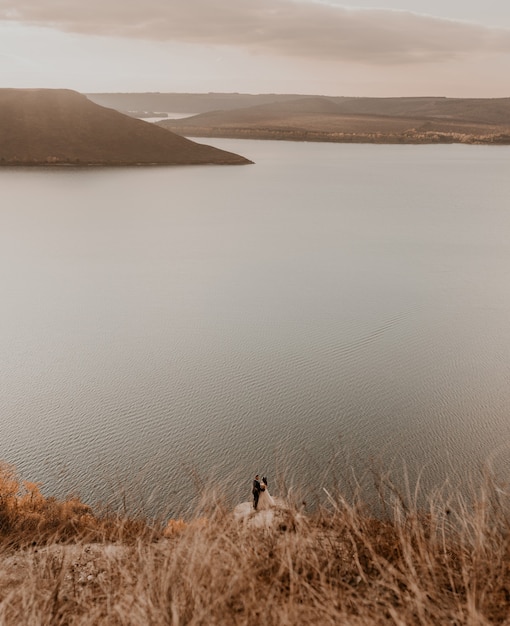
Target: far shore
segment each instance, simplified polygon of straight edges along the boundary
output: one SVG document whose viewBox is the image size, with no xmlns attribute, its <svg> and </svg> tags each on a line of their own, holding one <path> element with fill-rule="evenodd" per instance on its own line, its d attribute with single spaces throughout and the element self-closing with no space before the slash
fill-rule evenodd
<svg viewBox="0 0 510 626">
<path fill-rule="evenodd" d="M 169 126 L 167 121 L 158 124 L 186 137 L 221 138 L 305 142 L 346 143 L 354 143 L 390 145 L 413 145 L 452 144 L 457 143 L 469 145 L 510 145 L 510 134 L 471 135 L 473 134 L 429 132 L 425 133 L 409 132 L 401 134 L 367 133 L 349 133 L 288 129 L 254 128 L 216 128 L 195 126 L 175 125 Z"/>
</svg>

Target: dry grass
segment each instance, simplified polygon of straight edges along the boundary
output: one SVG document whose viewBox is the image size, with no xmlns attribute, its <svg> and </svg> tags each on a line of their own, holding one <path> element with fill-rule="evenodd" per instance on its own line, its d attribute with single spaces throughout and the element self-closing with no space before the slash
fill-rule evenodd
<svg viewBox="0 0 510 626">
<path fill-rule="evenodd" d="M 4 467 L 0 491 L 5 546 L 0 556 L 0 624 L 8 626 L 12 624 L 85 625 L 293 625 L 452 624 L 457 625 L 510 624 L 510 514 L 506 492 L 491 480 L 485 480 L 473 499 L 458 498 L 453 502 L 435 494 L 421 510 L 412 504 L 413 498 L 402 495 L 384 476 L 379 482 L 383 514 L 376 518 L 367 511 L 358 497 L 348 503 L 341 495 L 329 495 L 323 507 L 308 516 L 291 507 L 278 512 L 272 524 L 259 528 L 246 519 L 241 523 L 223 506 L 209 502 L 207 514 L 190 521 L 171 520 L 164 531 L 139 521 L 101 518 L 75 500 L 61 503 L 45 500 L 33 485 L 20 486 L 10 468 Z"/>
<path fill-rule="evenodd" d="M 110 514 L 95 515 L 91 508 L 76 497 L 72 497 L 60 501 L 52 497 L 47 498 L 41 493 L 39 484 L 20 480 L 14 467 L 0 461 L 0 541 L 2 545 L 16 548 L 34 544 L 38 545 L 82 541 L 92 542 L 99 541 L 120 541 L 127 543 L 143 538 L 152 538 L 161 534 L 161 528 L 149 527 L 145 519 L 137 519 Z"/>
</svg>

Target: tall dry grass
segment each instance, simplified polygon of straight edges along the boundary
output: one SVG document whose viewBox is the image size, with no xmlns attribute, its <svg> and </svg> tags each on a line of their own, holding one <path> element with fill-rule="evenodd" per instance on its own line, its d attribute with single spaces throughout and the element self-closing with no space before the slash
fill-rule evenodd
<svg viewBox="0 0 510 626">
<path fill-rule="evenodd" d="M 15 492 L 12 474 L 0 484 L 4 542 L 0 575 L 0 623 L 4 625 L 199 625 L 357 625 L 388 624 L 459 625 L 510 624 L 510 525 L 509 494 L 492 480 L 486 478 L 471 498 L 434 494 L 419 510 L 415 503 L 420 492 L 403 494 L 384 476 L 378 482 L 383 514 L 376 518 L 357 496 L 348 501 L 340 494 L 327 493 L 323 507 L 307 515 L 293 506 L 277 511 L 272 522 L 257 528 L 250 517 L 240 520 L 216 500 L 210 499 L 200 515 L 191 521 L 171 520 L 164 530 L 121 518 L 105 520 L 75 503 L 47 503 L 29 484 Z M 28 531 L 21 518 L 31 519 Z M 50 522 L 49 528 L 44 520 L 47 508 Z"/>
</svg>

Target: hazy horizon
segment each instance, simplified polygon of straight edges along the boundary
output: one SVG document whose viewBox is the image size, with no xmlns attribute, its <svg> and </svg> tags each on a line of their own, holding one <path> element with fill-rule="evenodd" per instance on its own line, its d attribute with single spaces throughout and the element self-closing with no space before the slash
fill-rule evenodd
<svg viewBox="0 0 510 626">
<path fill-rule="evenodd" d="M 0 86 L 30 88 L 68 88 L 87 93 L 116 92 L 187 92 L 292 93 L 308 95 L 393 97 L 397 96 L 508 97 L 507 77 L 510 73 L 510 6 L 502 0 L 490 0 L 479 6 L 468 6 L 458 0 L 351 0 L 347 2 L 332 0 L 218 0 L 214 3 L 204 1 L 158 0 L 126 4 L 117 0 L 90 0 L 86 5 L 70 0 L 64 5 L 56 0 L 29 0 L 21 6 L 13 0 L 0 0 Z"/>
</svg>

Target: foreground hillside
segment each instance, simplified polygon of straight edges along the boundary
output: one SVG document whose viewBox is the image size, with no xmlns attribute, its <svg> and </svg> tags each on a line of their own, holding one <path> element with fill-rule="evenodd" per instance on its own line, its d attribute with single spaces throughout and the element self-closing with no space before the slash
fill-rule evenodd
<svg viewBox="0 0 510 626">
<path fill-rule="evenodd" d="M 75 499 L 62 502 L 42 496 L 36 484 L 19 482 L 11 467 L 0 467 L 0 623 L 6 626 L 23 624 L 136 626 L 157 625 L 258 626 L 345 624 L 355 626 L 420 624 L 424 626 L 509 624 L 510 614 L 510 516 L 508 492 L 489 481 L 471 500 L 445 500 L 436 494 L 421 512 L 383 476 L 379 480 L 382 513 L 379 518 L 373 517 L 358 499 L 329 494 L 324 506 L 309 515 L 289 503 L 275 514 L 271 524 L 256 524 L 260 512 L 239 520 L 211 495 L 193 519 L 160 524 L 111 514 L 99 515 Z"/>
<path fill-rule="evenodd" d="M 85 96 L 70 90 L 24 89 L 0 89 L 0 165 L 19 165 L 64 164 L 84 165 L 185 164 L 242 164 L 250 162 L 240 156 L 208 146 L 201 145 L 142 121 L 133 119 L 114 110 L 102 107 L 88 100 Z"/>
<path fill-rule="evenodd" d="M 223 137 L 312 141 L 382 143 L 443 143 L 510 144 L 510 99 L 491 99 L 401 98 L 347 98 L 305 97 L 228 110 L 216 110 L 177 120 L 170 119 L 157 123 L 162 127 L 184 135 L 210 137 Z"/>
</svg>

